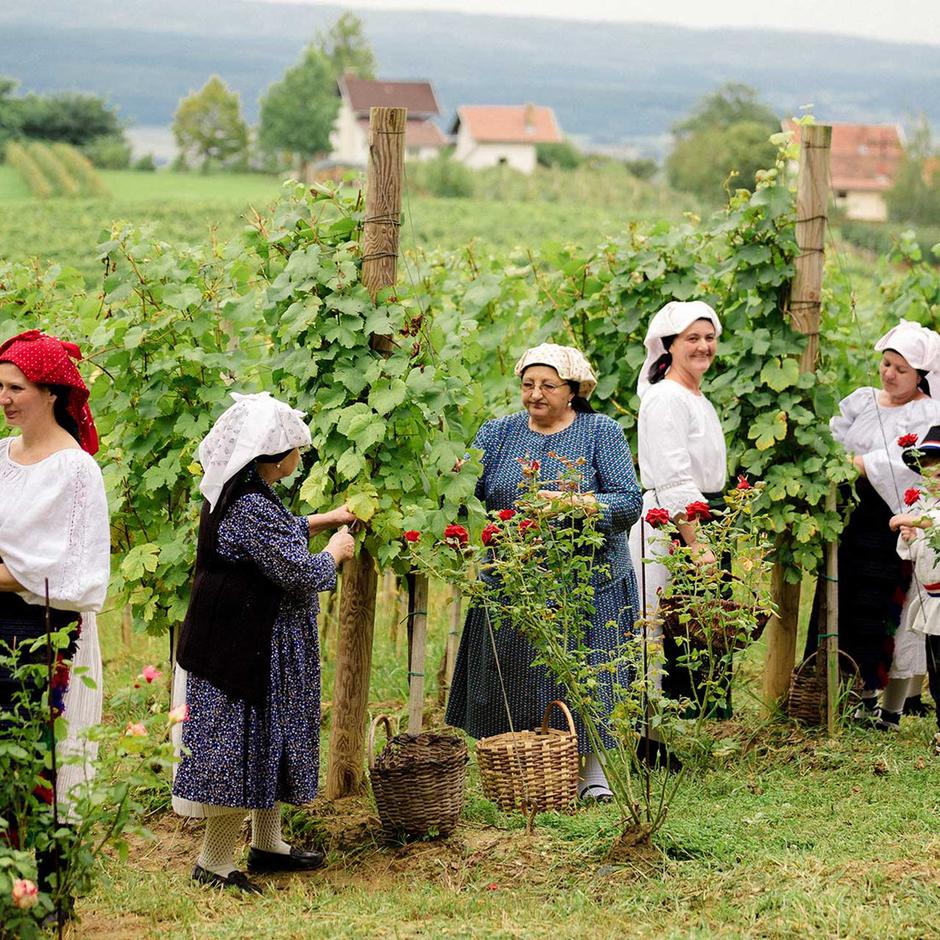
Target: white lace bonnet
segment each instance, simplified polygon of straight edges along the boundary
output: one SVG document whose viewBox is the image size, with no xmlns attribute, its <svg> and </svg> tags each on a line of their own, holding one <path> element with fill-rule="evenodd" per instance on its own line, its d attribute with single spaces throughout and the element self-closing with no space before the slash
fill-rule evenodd
<svg viewBox="0 0 940 940">
<path fill-rule="evenodd" d="M 878 340 L 874 347 L 876 351 L 894 350 L 902 356 L 912 368 L 929 373 L 927 377 L 931 397 L 940 397 L 940 336 L 933 330 L 913 321 L 901 319 L 899 323 Z"/>
<path fill-rule="evenodd" d="M 579 386 L 579 395 L 584 398 L 589 397 L 598 383 L 592 367 L 584 355 L 577 348 L 550 343 L 543 343 L 526 351 L 515 365 L 514 374 L 520 376 L 525 369 L 532 365 L 545 365 L 554 368 L 563 381 L 577 382 Z"/>
<path fill-rule="evenodd" d="M 691 301 L 687 302 L 671 301 L 658 311 L 650 322 L 644 342 L 647 352 L 637 383 L 637 392 L 641 397 L 650 385 L 648 377 L 650 368 L 666 351 L 663 341 L 664 338 L 677 335 L 698 319 L 706 319 L 711 321 L 715 328 L 716 336 L 720 336 L 722 328 L 719 318 L 713 308 L 703 301 Z"/>
<path fill-rule="evenodd" d="M 198 457 L 204 472 L 199 488 L 213 510 L 225 484 L 258 456 L 275 454 L 310 445 L 312 436 L 301 412 L 274 398 L 267 392 L 251 394 L 232 393 L 233 403 L 216 421 L 198 448 Z"/>
</svg>

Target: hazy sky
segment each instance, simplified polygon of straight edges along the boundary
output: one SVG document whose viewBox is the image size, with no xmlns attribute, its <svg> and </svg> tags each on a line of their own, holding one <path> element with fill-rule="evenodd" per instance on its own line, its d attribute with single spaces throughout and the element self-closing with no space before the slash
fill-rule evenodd
<svg viewBox="0 0 940 940">
<path fill-rule="evenodd" d="M 351 8 L 394 9 L 428 9 L 458 12 L 552 17 L 588 20 L 614 20 L 671 23 L 697 28 L 725 26 L 795 29 L 863 36 L 895 41 L 940 44 L 940 0 L 788 0 L 781 2 L 754 0 L 580 0 L 355 0 L 347 3 L 342 0 L 285 0 L 297 3 L 330 3 Z"/>
</svg>

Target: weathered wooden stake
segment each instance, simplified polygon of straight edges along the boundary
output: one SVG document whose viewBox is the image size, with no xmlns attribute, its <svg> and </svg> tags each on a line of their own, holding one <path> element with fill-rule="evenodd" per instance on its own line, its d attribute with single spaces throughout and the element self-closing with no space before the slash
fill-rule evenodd
<svg viewBox="0 0 940 940">
<path fill-rule="evenodd" d="M 807 335 L 808 341 L 800 360 L 800 372 L 814 371 L 818 355 L 824 248 L 830 184 L 829 164 L 832 128 L 825 125 L 809 125 L 800 128 L 800 159 L 797 193 L 796 239 L 799 248 L 788 306 L 789 321 L 795 330 Z M 795 660 L 801 585 L 787 582 L 784 569 L 778 564 L 773 571 L 772 591 L 779 612 L 769 622 L 764 684 L 765 703 L 773 708 L 787 693 Z"/>
<path fill-rule="evenodd" d="M 414 608 L 412 617 L 411 644 L 409 670 L 409 710 L 408 733 L 413 736 L 420 734 L 422 729 L 425 686 L 425 674 L 427 631 L 427 616 L 429 596 L 428 576 L 419 573 L 415 575 Z"/>
<path fill-rule="evenodd" d="M 838 642 L 839 623 L 838 618 L 838 552 L 836 543 L 832 542 L 826 545 L 826 617 L 824 622 L 826 630 L 827 720 L 827 732 L 831 737 L 836 730 L 839 679 Z M 827 498 L 827 511 L 832 512 L 836 509 L 836 495 L 833 487 Z"/>
<path fill-rule="evenodd" d="M 450 626 L 445 646 L 446 663 L 445 682 L 446 696 L 448 699 L 454 673 L 456 657 L 463 625 L 462 610 L 462 598 L 459 592 L 454 590 L 451 609 Z"/>
<path fill-rule="evenodd" d="M 345 563 L 339 615 L 339 630 L 334 685 L 326 796 L 334 799 L 360 791 L 364 781 L 364 748 L 376 600 L 377 574 L 375 560 L 363 547 L 357 557 Z M 367 178 L 366 213 L 363 230 L 362 281 L 374 299 L 379 290 L 396 284 L 404 152 L 404 136 L 407 110 L 403 108 L 372 108 L 370 114 L 370 154 Z M 372 347 L 384 353 L 392 349 L 392 338 L 372 335 Z"/>
</svg>

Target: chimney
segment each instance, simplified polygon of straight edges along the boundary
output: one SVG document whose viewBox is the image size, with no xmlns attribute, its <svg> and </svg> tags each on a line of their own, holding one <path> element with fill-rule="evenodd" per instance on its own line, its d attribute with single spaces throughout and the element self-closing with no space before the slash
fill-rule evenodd
<svg viewBox="0 0 940 940">
<path fill-rule="evenodd" d="M 524 119 L 525 133 L 530 135 L 535 133 L 535 106 L 531 103 L 527 103 L 524 108 Z"/>
</svg>

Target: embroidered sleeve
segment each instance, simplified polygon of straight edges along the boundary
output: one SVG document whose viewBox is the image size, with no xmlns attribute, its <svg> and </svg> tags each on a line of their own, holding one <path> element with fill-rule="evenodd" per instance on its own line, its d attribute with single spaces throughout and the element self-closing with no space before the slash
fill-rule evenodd
<svg viewBox="0 0 940 940">
<path fill-rule="evenodd" d="M 301 530 L 298 519 L 259 494 L 250 494 L 237 499 L 219 527 L 219 548 L 224 554 L 242 558 L 250 558 L 264 575 L 291 595 L 307 596 L 334 589 L 336 581 L 336 571 L 332 556 L 325 552 L 314 554 L 309 552 L 307 533 Z"/>
</svg>

